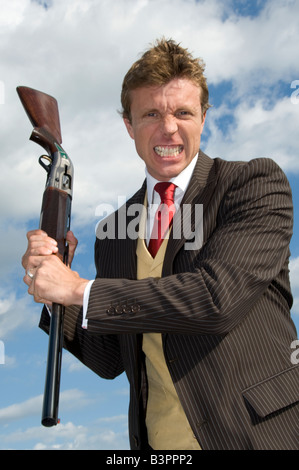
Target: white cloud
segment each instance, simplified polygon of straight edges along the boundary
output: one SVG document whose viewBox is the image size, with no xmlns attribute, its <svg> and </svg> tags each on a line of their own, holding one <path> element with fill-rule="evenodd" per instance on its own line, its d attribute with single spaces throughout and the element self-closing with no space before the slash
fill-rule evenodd
<svg viewBox="0 0 299 470">
<path fill-rule="evenodd" d="M 0 435 L 2 449 L 11 448 L 11 445 L 15 449 L 50 450 L 90 450 L 113 449 L 128 449 L 128 439 L 126 427 L 126 420 L 122 417 L 118 417 L 115 423 L 116 429 L 115 431 L 101 427 L 93 426 L 88 427 L 83 425 L 77 425 L 71 422 L 64 423 L 52 428 L 45 428 L 40 426 L 30 427 L 26 429 L 20 429 L 4 435 Z"/>
<path fill-rule="evenodd" d="M 0 275 L 9 282 L 9 276 L 13 274 L 17 271 L 19 276 L 23 276 L 24 272 L 21 267 L 21 259 L 26 249 L 27 242 L 25 234 L 26 232 L 26 228 L 25 223 L 21 223 L 18 221 L 14 221 L 12 218 L 3 216 L 3 211 L 2 214 L 2 219 L 0 215 L 1 222 L 0 229 L 0 237 L 1 241 L 0 250 L 0 257 L 1 261 L 0 266 Z M 7 200 L 4 197 L 3 206 Z M 0 290 L 0 299 L 1 297 L 1 288 Z M 19 205 L 23 205 L 21 201 Z"/>
<path fill-rule="evenodd" d="M 233 111 L 229 109 L 224 105 L 218 109 L 209 111 L 207 126 L 211 132 L 207 145 L 207 152 L 212 155 L 222 157 L 231 160 L 247 160 L 251 158 L 262 157 L 269 157 L 273 159 L 286 171 L 293 171 L 299 168 L 298 153 L 298 142 L 297 135 L 299 119 L 299 108 L 292 104 L 290 97 L 278 99 L 274 106 L 269 107 L 267 101 L 259 98 L 254 105 L 245 102 L 241 102 Z M 224 132 L 220 127 L 221 121 L 225 119 L 226 115 L 232 117 L 232 122 Z"/>
<path fill-rule="evenodd" d="M 107 448 L 112 449 L 124 449 L 128 448 L 127 424 L 127 415 L 109 416 L 111 417 L 99 419 L 87 426 L 73 423 L 72 422 L 60 423 L 56 426 L 50 428 L 46 428 L 42 426 L 35 426 L 24 429 L 19 426 L 16 430 L 11 430 L 9 424 L 15 421 L 19 423 L 26 418 L 39 415 L 42 407 L 42 395 L 28 399 L 21 403 L 14 404 L 4 408 L 0 409 L 0 421 L 6 428 L 5 434 L 0 434 L 1 448 L 4 449 L 13 447 L 19 449 L 29 449 L 40 450 L 51 449 L 55 450 L 103 449 Z M 75 389 L 65 391 L 60 394 L 60 406 L 63 407 L 64 411 L 78 409 L 78 403 L 80 403 L 80 410 L 93 402 L 84 392 Z"/>
<path fill-rule="evenodd" d="M 28 399 L 21 403 L 17 403 L 4 408 L 0 409 L 0 422 L 6 424 L 12 421 L 23 419 L 23 418 L 40 414 L 42 407 L 43 395 L 41 395 Z M 82 408 L 91 402 L 91 399 L 86 396 L 85 392 L 75 389 L 70 390 L 66 390 L 60 393 L 60 397 L 59 401 L 64 410 L 71 410 L 77 407 L 80 402 L 80 408 Z"/>
<path fill-rule="evenodd" d="M 39 319 L 41 307 L 34 304 L 28 294 L 25 295 L 18 298 L 15 292 L 6 293 L 0 288 L 0 338 L 4 340 L 22 330 L 23 333 L 28 330 L 37 326 Z"/>
<path fill-rule="evenodd" d="M 42 395 L 34 397 L 27 400 L 22 403 L 10 405 L 10 406 L 0 409 L 0 422 L 5 423 L 12 421 L 21 419 L 25 417 L 37 414 L 41 410 L 42 404 Z"/>
<path fill-rule="evenodd" d="M 43 149 L 28 140 L 32 129 L 17 97 L 15 87 L 21 83 L 55 95 L 59 104 L 64 146 L 75 164 L 75 179 L 73 213 L 77 224 L 84 224 L 94 216 L 95 207 L 100 203 L 116 202 L 115 194 L 130 195 L 138 188 L 144 176 L 143 167 L 117 113 L 122 79 L 130 65 L 155 38 L 164 35 L 180 41 L 195 54 L 203 57 L 206 62 L 209 83 L 217 84 L 225 80 L 233 80 L 235 97 L 255 96 L 256 102 L 254 108 L 243 103 L 232 113 L 237 123 L 229 139 L 223 140 L 218 121 L 213 137 L 207 144 L 212 156 L 225 154 L 229 158 L 245 158 L 262 151 L 268 155 L 275 153 L 279 162 L 299 169 L 299 164 L 294 160 L 296 135 L 293 131 L 298 119 L 298 106 L 291 107 L 284 101 L 274 107 L 274 115 L 278 116 L 281 107 L 284 118 L 281 131 L 277 132 L 276 123 L 273 119 L 273 112 L 265 110 L 257 85 L 261 87 L 261 92 L 278 80 L 289 81 L 299 78 L 294 74 L 299 73 L 296 57 L 299 34 L 297 23 L 298 1 L 280 0 L 268 3 L 258 18 L 237 17 L 225 2 L 214 0 L 197 2 L 186 0 L 115 0 L 112 4 L 107 2 L 68 0 L 54 1 L 49 9 L 43 8 L 35 2 L 12 0 L 2 16 L 2 23 L 5 28 L 0 47 L 2 66 L 0 79 L 5 82 L 6 100 L 0 111 L 5 113 L 2 129 L 2 154 L 0 164 L 1 210 L 3 215 L 27 220 L 38 216 L 46 175 L 36 162 Z M 264 113 L 262 125 L 256 126 L 254 120 L 259 107 Z M 260 133 L 262 137 L 262 148 L 258 149 Z M 243 128 L 248 120 L 252 127 Z M 209 120 L 214 120 L 210 112 Z"/>
<path fill-rule="evenodd" d="M 6 3 L 5 8 L 1 7 L 0 25 L 1 29 L 5 29 L 10 31 L 18 26 L 21 22 L 23 18 L 24 12 L 27 6 L 31 2 L 28 0 L 14 0 Z"/>
</svg>

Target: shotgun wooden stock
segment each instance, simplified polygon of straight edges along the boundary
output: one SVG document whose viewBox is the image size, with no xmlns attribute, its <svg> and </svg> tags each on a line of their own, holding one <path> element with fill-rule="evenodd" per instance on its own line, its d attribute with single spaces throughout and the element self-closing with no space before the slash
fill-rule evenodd
<svg viewBox="0 0 299 470">
<path fill-rule="evenodd" d="M 47 141 L 47 137 L 41 139 L 41 145 L 46 144 L 46 151 L 50 150 L 50 154 L 56 152 L 55 141 L 60 145 L 62 142 L 58 105 L 55 98 L 45 93 L 32 89 L 32 88 L 20 86 L 21 87 L 17 87 L 17 92 L 26 112 L 27 115 L 34 129 L 43 128 L 48 134 L 48 138 L 51 142 L 51 148 L 49 148 L 50 142 Z M 35 140 L 35 133 L 31 135 L 31 140 Z"/>
<path fill-rule="evenodd" d="M 58 245 L 58 255 L 67 265 L 68 251 L 66 240 L 66 234 L 70 227 L 73 178 L 73 166 L 71 160 L 61 146 L 62 142 L 58 107 L 56 99 L 42 92 L 23 86 L 17 88 L 17 92 L 31 123 L 34 128 L 29 139 L 41 145 L 47 151 L 47 155 L 43 155 L 39 158 L 39 162 L 46 171 L 47 175 L 45 190 L 43 196 L 40 219 L 40 228 L 57 241 Z M 59 396 L 63 339 L 63 326 L 64 306 L 57 304 L 53 304 L 51 314 L 47 364 L 41 424 L 48 427 L 55 425 L 59 422 L 58 418 Z"/>
</svg>

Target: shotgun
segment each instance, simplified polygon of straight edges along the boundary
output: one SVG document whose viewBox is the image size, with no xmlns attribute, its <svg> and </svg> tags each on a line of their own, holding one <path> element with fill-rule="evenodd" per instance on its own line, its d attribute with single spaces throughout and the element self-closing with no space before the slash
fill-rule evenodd
<svg viewBox="0 0 299 470">
<path fill-rule="evenodd" d="M 70 227 L 73 180 L 73 165 L 67 154 L 61 146 L 62 142 L 58 106 L 56 99 L 42 92 L 23 86 L 18 86 L 17 92 L 30 121 L 34 127 L 30 139 L 44 148 L 48 154 L 39 157 L 39 162 L 47 173 L 45 189 L 43 195 L 40 219 L 40 228 L 57 241 L 58 245 L 58 256 L 66 265 L 68 261 L 68 247 L 66 241 L 66 234 Z M 51 312 L 47 363 L 41 423 L 48 428 L 59 423 L 58 416 L 59 396 L 63 339 L 63 325 L 64 307 L 59 304 L 53 304 Z"/>
</svg>

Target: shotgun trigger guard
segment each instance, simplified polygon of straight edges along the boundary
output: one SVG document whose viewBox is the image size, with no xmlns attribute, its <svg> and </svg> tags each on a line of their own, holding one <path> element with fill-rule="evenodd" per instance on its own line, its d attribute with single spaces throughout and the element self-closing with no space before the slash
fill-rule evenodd
<svg viewBox="0 0 299 470">
<path fill-rule="evenodd" d="M 53 162 L 50 156 L 48 155 L 41 155 L 38 160 L 40 165 L 44 168 L 47 173 L 49 173 L 51 169 L 51 166 Z M 49 162 L 48 164 L 44 163 L 44 160 L 47 160 Z"/>
</svg>

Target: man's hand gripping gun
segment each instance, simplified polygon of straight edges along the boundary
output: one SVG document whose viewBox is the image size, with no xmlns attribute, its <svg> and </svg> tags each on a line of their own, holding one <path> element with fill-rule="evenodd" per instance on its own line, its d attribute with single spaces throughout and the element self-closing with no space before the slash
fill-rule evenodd
<svg viewBox="0 0 299 470">
<path fill-rule="evenodd" d="M 73 180 L 73 166 L 71 160 L 61 146 L 62 142 L 58 107 L 56 99 L 42 92 L 26 87 L 21 86 L 17 88 L 17 92 L 31 123 L 34 127 L 30 139 L 44 148 L 48 154 L 39 157 L 39 162 L 46 171 L 47 177 L 43 196 L 40 220 L 40 228 L 58 242 L 58 255 L 66 265 L 68 261 L 68 247 L 66 241 L 66 234 L 70 227 Z M 42 425 L 50 427 L 59 423 L 58 416 L 59 396 L 63 339 L 63 326 L 64 306 L 57 304 L 53 304 L 51 314 L 47 364 L 42 414 Z"/>
</svg>

